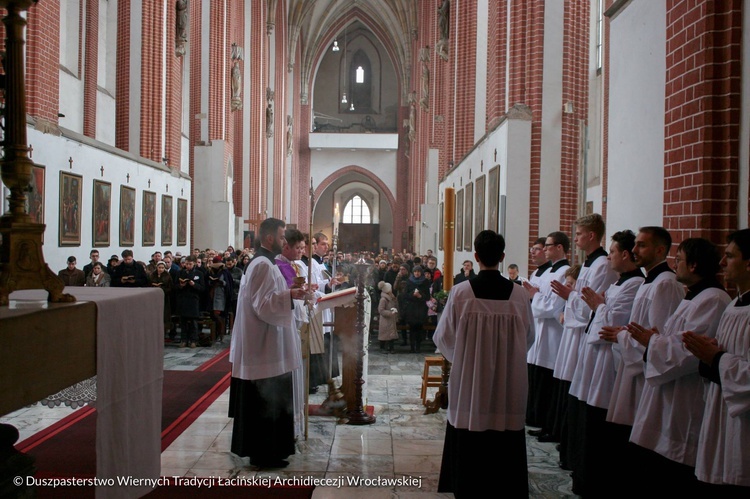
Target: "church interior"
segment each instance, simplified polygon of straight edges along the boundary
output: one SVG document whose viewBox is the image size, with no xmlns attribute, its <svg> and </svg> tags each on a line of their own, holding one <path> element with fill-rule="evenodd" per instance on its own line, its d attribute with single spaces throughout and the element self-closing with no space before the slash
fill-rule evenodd
<svg viewBox="0 0 750 499">
<path fill-rule="evenodd" d="M 273 216 L 306 233 L 335 234 L 340 251 L 433 252 L 448 274 L 473 256 L 472 238 L 485 228 L 506 236 L 506 264 L 517 263 L 521 277 L 535 271 L 528 247 L 552 231 L 571 233 L 577 217 L 599 212 L 606 220 L 606 240 L 617 231 L 655 224 L 670 230 L 675 248 L 685 238 L 703 237 L 723 247 L 729 233 L 748 226 L 750 191 L 750 88 L 750 38 L 743 35 L 750 12 L 741 0 L 278 0 L 2 0 L 3 14 L 21 7 L 22 48 L 23 151 L 13 153 L 32 164 L 24 208 L 13 202 L 8 149 L 4 152 L 1 214 L 7 218 L 20 208 L 32 224 L 43 224 L 43 260 L 56 275 L 71 254 L 84 263 L 92 247 L 107 256 L 131 249 L 137 260 L 147 262 L 154 251 L 189 254 L 192 248 L 252 247 L 262 220 Z M 418 394 L 424 356 L 386 356 L 373 351 L 369 364 L 370 400 L 379 422 L 371 427 L 338 426 L 329 420 L 317 423 L 292 473 L 425 477 L 420 487 L 376 489 L 435 496 L 445 412 L 424 416 Z M 247 471 L 228 451 L 227 395 L 222 393 L 161 455 L 162 475 L 236 477 Z M 533 497 L 571 496 L 569 476 L 557 467 L 553 444 L 529 446 Z M 39 407 L 4 416 L 27 437 L 74 412 L 70 408 Z M 195 370 L 227 344 L 186 352 L 165 351 L 164 370 Z M 11 79 L 2 78 L 4 124 L 11 111 Z M 0 27 L 4 53 L 12 54 L 8 24 Z M 2 249 L 0 275 L 10 267 L 10 251 Z M 580 264 L 584 256 L 573 251 L 569 259 Z M 7 146 L 11 127 L 2 127 Z M 4 74 L 12 60 L 3 57 Z"/>
</svg>

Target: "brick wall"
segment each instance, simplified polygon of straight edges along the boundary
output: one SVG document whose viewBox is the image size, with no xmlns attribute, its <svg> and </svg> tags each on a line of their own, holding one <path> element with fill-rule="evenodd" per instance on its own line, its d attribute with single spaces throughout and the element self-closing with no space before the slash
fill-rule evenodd
<svg viewBox="0 0 750 499">
<path fill-rule="evenodd" d="M 28 11 L 26 35 L 27 39 L 26 54 L 26 84 L 27 114 L 46 120 L 54 124 L 58 124 L 59 100 L 60 37 L 60 6 L 58 2 L 40 2 L 32 6 Z M 3 26 L 1 39 L 5 40 L 5 30 Z"/>
<path fill-rule="evenodd" d="M 234 205 L 234 214 L 239 217 L 243 217 L 242 207 L 243 203 L 244 159 L 243 135 L 244 131 L 243 117 L 244 107 L 243 110 L 238 110 L 233 112 L 230 118 L 233 130 L 232 137 L 233 165 L 234 169 L 233 176 L 234 183 L 232 192 Z M 239 47 L 244 47 L 245 43 L 244 23 L 245 17 L 245 2 L 235 1 L 233 5 L 232 31 L 233 35 L 232 42 L 237 43 Z M 247 76 L 244 70 L 247 63 L 247 56 L 244 60 L 239 62 L 244 81 Z M 243 88 L 242 98 L 245 97 Z M 230 93 L 231 91 L 231 81 L 230 83 Z"/>
<path fill-rule="evenodd" d="M 116 65 L 116 88 L 115 95 L 116 99 L 115 122 L 116 129 L 115 146 L 121 149 L 129 151 L 130 129 L 129 131 L 130 108 L 129 96 L 131 84 L 138 84 L 130 81 L 130 43 L 131 0 L 119 0 L 117 6 L 117 19 L 118 19 Z"/>
<path fill-rule="evenodd" d="M 519 102 L 528 105 L 532 112 L 530 168 L 530 198 L 529 245 L 539 236 L 539 201 L 542 135 L 541 125 L 543 81 L 544 10 L 544 2 L 540 0 L 530 0 L 526 2 L 512 2 L 509 21 L 511 33 L 509 42 L 510 46 L 509 96 L 508 101 L 510 107 Z M 530 268 L 534 268 L 529 260 Z"/>
<path fill-rule="evenodd" d="M 98 54 L 99 0 L 86 0 L 86 14 L 84 19 L 85 37 L 84 56 L 83 77 L 84 83 L 83 110 L 84 114 L 83 119 L 83 134 L 89 137 L 95 138 L 96 134 L 96 116 L 97 86 Z"/>
<path fill-rule="evenodd" d="M 562 103 L 572 103 L 574 112 L 567 112 L 562 115 L 561 172 L 560 185 L 561 196 L 560 213 L 560 230 L 569 231 L 574 221 L 580 216 L 578 200 L 581 157 L 582 124 L 587 121 L 588 111 L 588 92 L 589 30 L 589 3 L 576 0 L 566 0 L 564 6 L 564 27 L 563 48 Z"/>
<path fill-rule="evenodd" d="M 738 0 L 716 2 L 705 0 L 667 0 L 667 12 L 664 195 L 664 223 L 676 243 L 688 237 L 704 237 L 722 245 L 728 233 L 737 228 L 737 209 L 741 74 L 742 2 Z"/>
<path fill-rule="evenodd" d="M 453 120 L 454 146 L 454 156 L 457 160 L 463 157 L 474 146 L 474 124 L 476 85 L 476 65 L 477 7 L 476 2 L 461 2 L 451 5 L 452 10 L 451 15 L 454 20 L 457 15 L 459 22 L 452 22 L 451 30 L 456 36 L 452 38 L 451 48 L 455 53 L 451 53 L 451 62 L 455 65 L 454 96 L 455 115 Z M 485 61 L 479 61 L 480 65 Z"/>
<path fill-rule="evenodd" d="M 156 2 L 145 2 L 143 6 L 142 17 L 142 39 L 141 52 L 142 68 L 140 85 L 141 89 L 140 112 L 140 156 L 158 162 L 162 162 L 162 120 L 163 116 L 162 97 L 163 65 L 163 13 L 162 6 Z"/>
<path fill-rule="evenodd" d="M 507 0 L 497 0 L 489 3 L 488 36 L 487 63 L 486 122 L 486 129 L 490 129 L 498 123 L 504 114 L 506 97 L 505 88 L 506 84 L 507 46 Z"/>
</svg>

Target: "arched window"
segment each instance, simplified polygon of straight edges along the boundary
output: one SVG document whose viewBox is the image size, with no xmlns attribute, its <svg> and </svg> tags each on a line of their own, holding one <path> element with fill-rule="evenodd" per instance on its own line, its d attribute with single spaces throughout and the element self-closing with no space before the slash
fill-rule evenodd
<svg viewBox="0 0 750 499">
<path fill-rule="evenodd" d="M 343 223 L 352 224 L 371 224 L 371 213 L 368 204 L 358 195 L 354 195 L 345 206 L 343 213 Z"/>
<path fill-rule="evenodd" d="M 348 84 L 351 96 L 351 101 L 354 105 L 354 112 L 358 114 L 369 114 L 374 112 L 372 102 L 372 73 L 370 60 L 364 50 L 357 50 L 353 56 L 349 67 L 348 76 Z"/>
</svg>

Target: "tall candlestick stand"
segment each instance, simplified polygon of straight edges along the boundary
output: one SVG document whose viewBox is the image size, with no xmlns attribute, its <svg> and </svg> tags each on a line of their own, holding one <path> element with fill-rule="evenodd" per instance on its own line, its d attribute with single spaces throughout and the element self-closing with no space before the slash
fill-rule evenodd
<svg viewBox="0 0 750 499">
<path fill-rule="evenodd" d="M 362 387 L 365 383 L 363 376 L 364 341 L 365 313 L 364 309 L 365 303 L 365 276 L 369 266 L 366 264 L 355 264 L 358 270 L 356 304 L 357 310 L 356 327 L 356 344 L 357 348 L 356 359 L 356 376 L 354 381 L 355 387 L 355 407 L 347 412 L 348 424 L 355 425 L 361 425 L 372 424 L 376 422 L 376 417 L 367 414 L 364 407 L 362 397 Z"/>
<path fill-rule="evenodd" d="M 1 180 L 10 189 L 9 212 L 0 217 L 0 234 L 2 238 L 0 249 L 0 306 L 8 306 L 10 292 L 23 289 L 44 289 L 48 291 L 48 301 L 53 302 L 75 302 L 75 297 L 63 293 L 64 283 L 45 263 L 42 248 L 45 225 L 34 223 L 26 211 L 26 192 L 32 180 L 32 169 L 34 164 L 28 157 L 24 71 L 24 29 L 27 23 L 21 14 L 37 0 L 0 0 L 0 7 L 8 10 L 2 21 L 6 30 L 4 68 L 5 74 L 0 82 L 5 95 L 3 151 L 3 157 L 0 163 Z"/>
</svg>

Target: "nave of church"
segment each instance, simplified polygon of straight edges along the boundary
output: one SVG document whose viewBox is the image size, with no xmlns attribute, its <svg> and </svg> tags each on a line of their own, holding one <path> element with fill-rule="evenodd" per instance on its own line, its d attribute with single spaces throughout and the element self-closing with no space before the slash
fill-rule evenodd
<svg viewBox="0 0 750 499">
<path fill-rule="evenodd" d="M 298 440 L 296 455 L 290 457 L 290 466 L 283 470 L 259 471 L 229 452 L 233 420 L 227 417 L 228 389 L 161 454 L 161 476 L 236 477 L 270 476 L 293 477 L 346 477 L 367 479 L 414 478 L 416 483 L 394 487 L 385 485 L 354 488 L 316 488 L 313 497 L 340 498 L 425 498 L 454 496 L 436 493 L 445 429 L 445 410 L 426 415 L 419 396 L 424 354 L 382 354 L 373 341 L 369 351 L 368 404 L 373 406 L 377 421 L 374 425 L 357 426 L 337 424 L 334 417 L 314 416 L 310 418 L 308 440 Z M 530 498 L 559 498 L 572 496 L 569 473 L 558 468 L 558 456 L 553 443 L 539 443 L 536 438 L 527 437 L 530 489 Z M 0 422 L 17 426 L 22 441 L 75 411 L 64 406 L 52 408 L 36 405 L 0 418 Z M 229 346 L 226 340 L 211 347 L 201 347 L 195 350 L 165 348 L 164 370 L 193 370 Z M 321 403 L 327 397 L 322 386 L 321 392 L 311 395 L 311 404 Z M 437 389 L 429 388 L 428 394 L 431 398 Z"/>
</svg>

